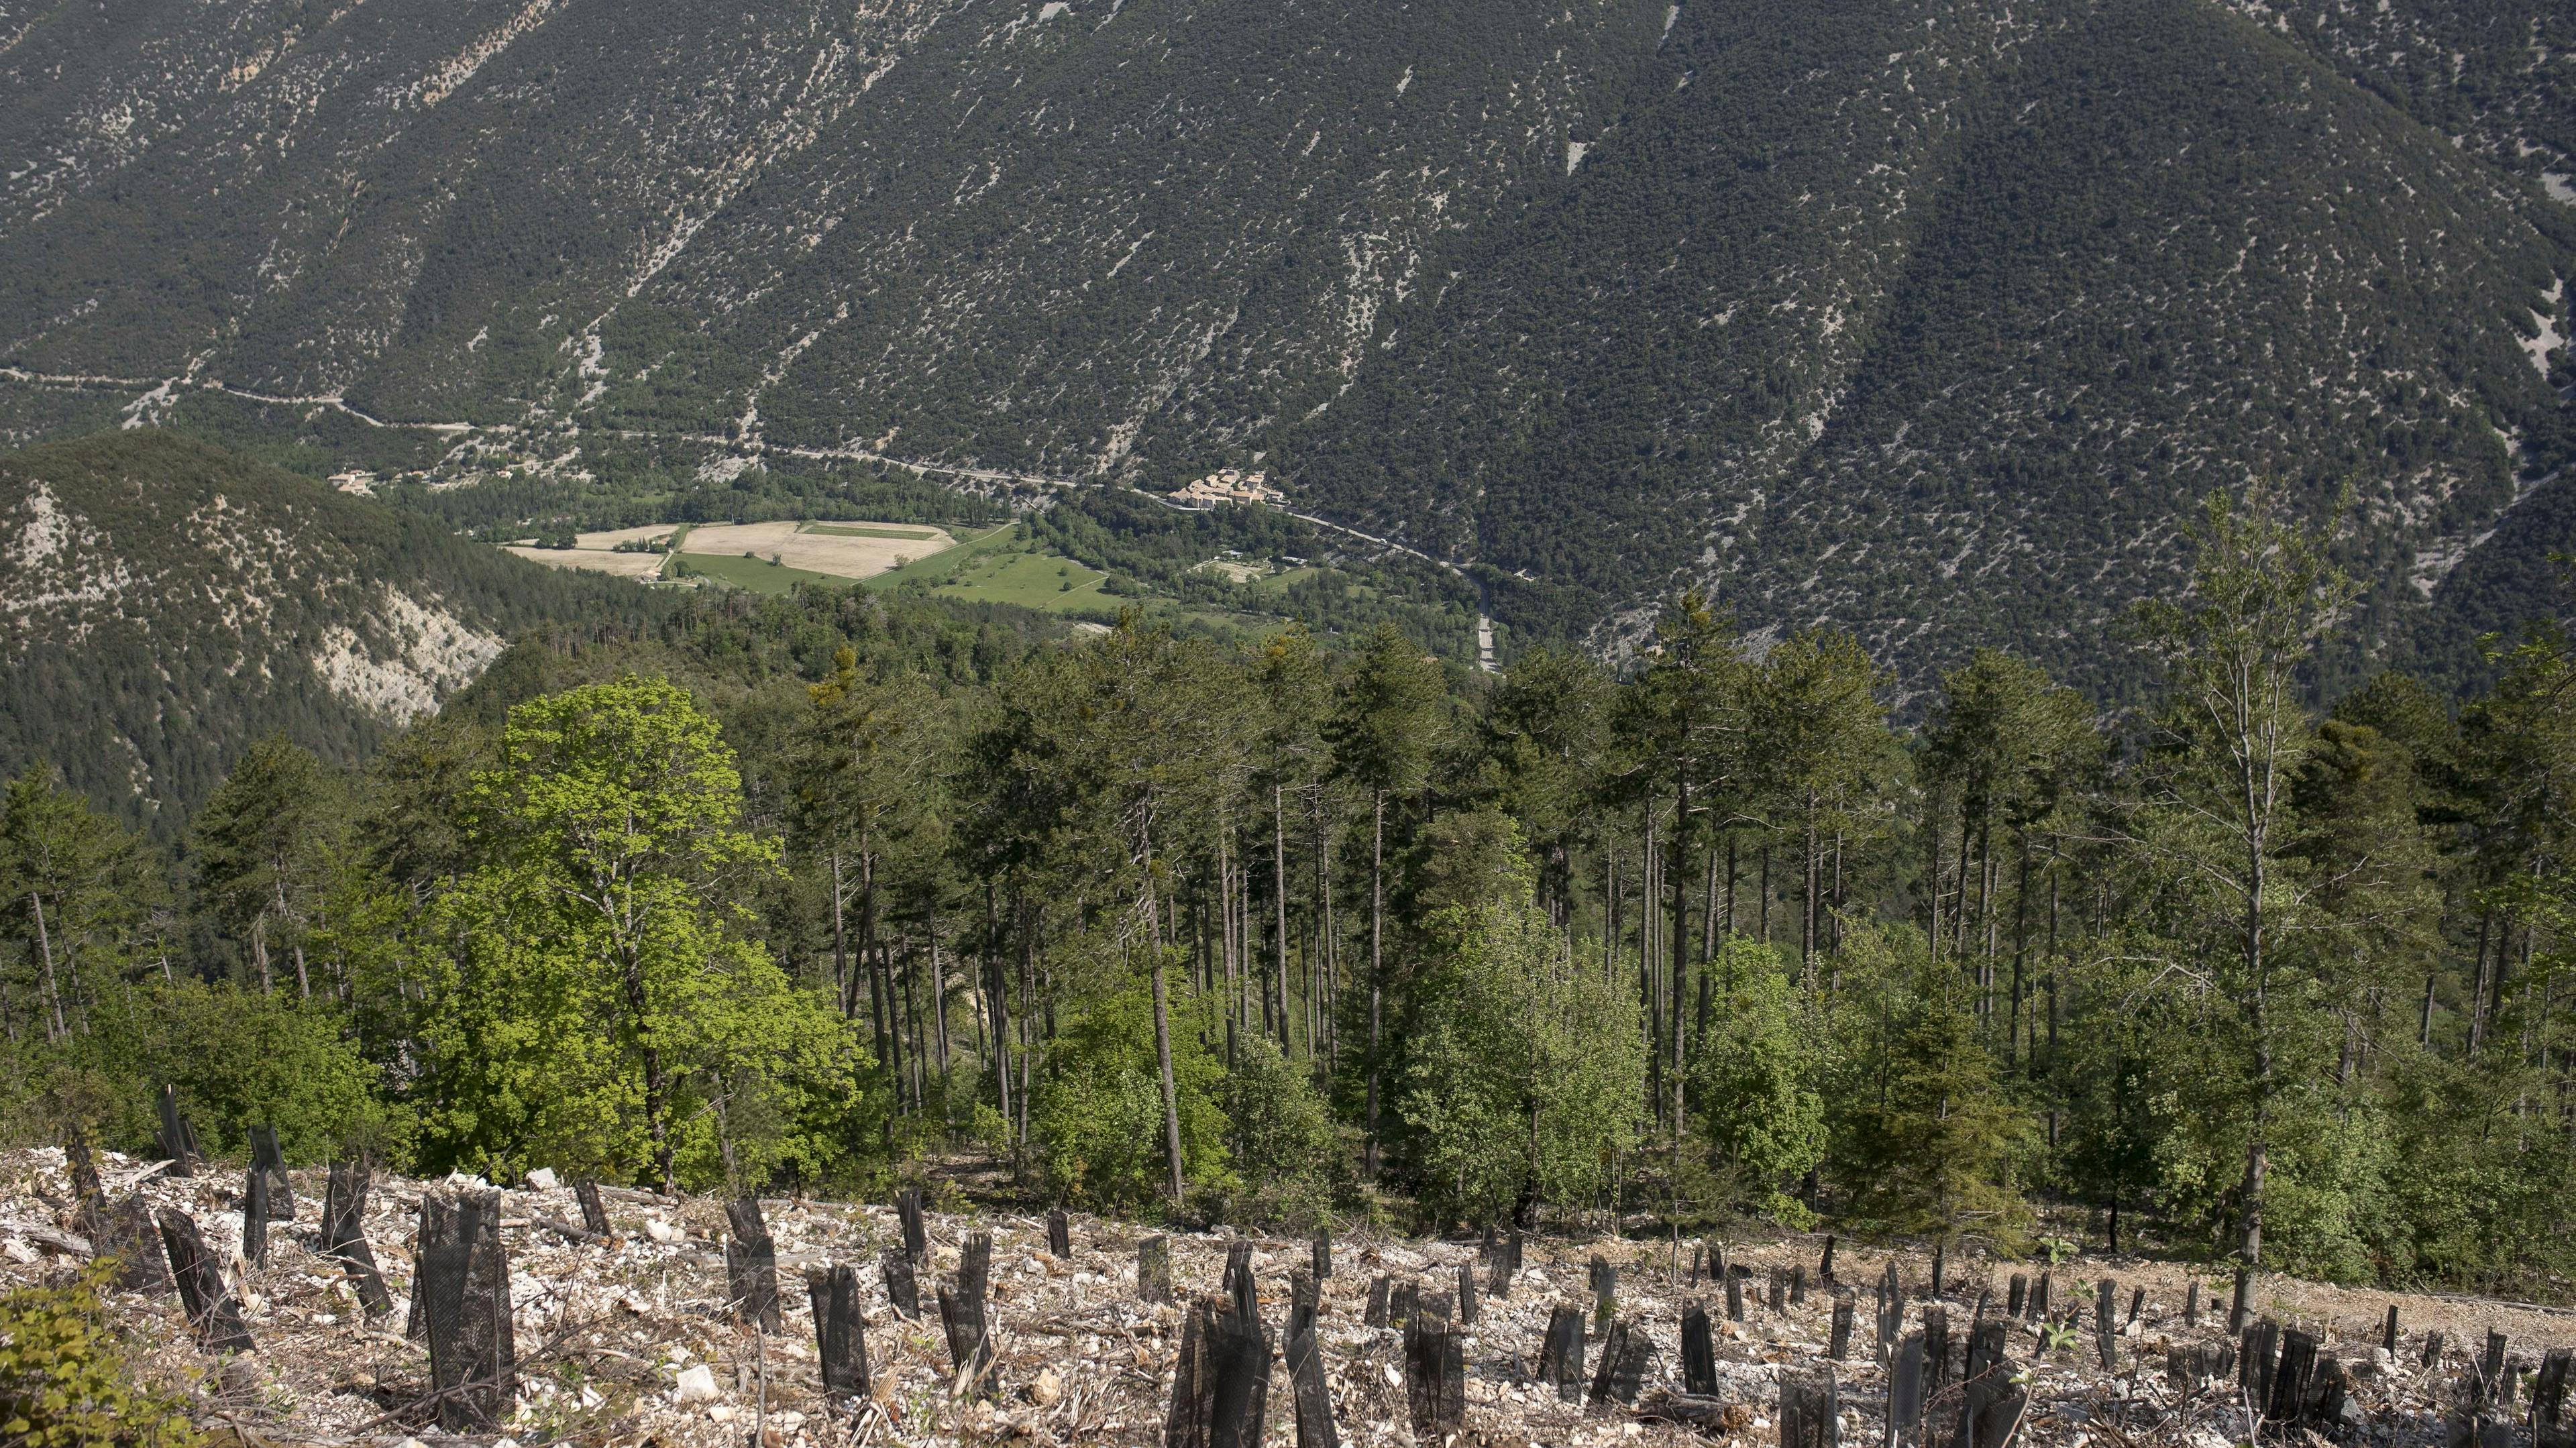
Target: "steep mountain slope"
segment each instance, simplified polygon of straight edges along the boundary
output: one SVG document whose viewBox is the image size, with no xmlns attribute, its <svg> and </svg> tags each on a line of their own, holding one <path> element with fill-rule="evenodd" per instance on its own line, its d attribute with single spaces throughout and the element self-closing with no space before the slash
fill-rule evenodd
<svg viewBox="0 0 2576 1448">
<path fill-rule="evenodd" d="M 0 453 L 0 769 L 13 772 L 37 758 L 59 764 L 72 784 L 146 822 L 175 817 L 202 799 L 251 740 L 277 730 L 327 755 L 348 758 L 473 680 L 513 633 L 550 617 L 643 614 L 643 595 L 631 586 L 557 573 L 453 537 L 423 517 L 357 498 L 166 432 L 143 429 Z"/>
<path fill-rule="evenodd" d="M 1758 627 L 1829 620 L 1859 629 L 1907 676 L 2007 637 L 2109 690 L 2098 632 L 2130 597 L 2172 583 L 2190 500 L 2263 471 L 2322 508 L 2348 486 L 2359 503 L 2349 553 L 2375 581 L 2365 652 L 2409 650 L 2460 562 L 2526 511 L 2507 509 L 2575 445 L 2570 405 L 2549 376 L 2576 266 L 2576 213 L 2367 68 L 2319 15 L 2170 0 L 1994 7 L 1940 0 L 1189 2 L 1185 0 L 780 0 L 717 12 L 668 0 L 378 0 L 340 9 L 142 0 L 105 10 L 62 2 L 0 36 L 1 362 L 35 376 L 128 378 L 136 416 L 160 416 L 168 375 L 405 422 L 468 421 L 515 461 L 573 468 L 610 433 L 727 452 L 789 446 L 1156 486 L 1258 456 L 1300 505 L 1484 572 L 1497 615 L 1523 635 L 1619 636 L 1623 610 L 1680 581 L 1712 582 Z M 2545 102 L 2553 71 L 2471 117 L 2491 129 Z M 2471 0 L 2409 0 L 2404 16 L 2474 30 Z"/>
</svg>

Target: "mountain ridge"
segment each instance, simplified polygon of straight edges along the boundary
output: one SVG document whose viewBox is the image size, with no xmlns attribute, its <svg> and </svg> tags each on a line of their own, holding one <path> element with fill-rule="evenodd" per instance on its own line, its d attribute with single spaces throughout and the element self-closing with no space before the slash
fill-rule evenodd
<svg viewBox="0 0 2576 1448">
<path fill-rule="evenodd" d="M 1215 465 L 1262 462 L 1303 509 L 1478 570 L 1511 637 L 1620 644 L 1655 593 L 1711 585 L 1757 630 L 1836 623 L 1916 681 L 1983 641 L 2016 642 L 2106 695 L 2130 689 L 2086 643 L 2129 600 L 2179 582 L 2176 524 L 2200 493 L 2271 475 L 2313 513 L 2352 491 L 2346 562 L 2374 583 L 2350 669 L 2407 659 L 2458 672 L 2465 634 L 2524 605 L 2484 594 L 2513 569 L 2453 570 L 2482 547 L 2546 554 L 2562 509 L 2512 505 L 2576 449 L 2562 350 L 2576 219 L 2535 181 L 2429 129 L 2442 105 L 2374 74 L 2344 31 L 2211 4 L 2116 0 L 1993 13 L 1950 3 L 1484 5 L 1292 2 L 1208 12 L 1182 3 L 771 5 L 720 18 L 679 7 L 374 3 L 353 15 L 311 11 L 290 45 L 274 13 L 142 6 L 175 49 L 241 80 L 157 88 L 68 58 L 94 22 L 66 5 L 27 25 L 0 67 L 60 76 L 0 112 L 0 135 L 55 158 L 0 185 L 0 233 L 29 257 L 29 285 L 0 305 L 0 362 L 35 372 L 178 373 L 287 397 L 330 395 L 393 422 L 472 421 L 467 468 L 579 469 L 624 437 L 703 457 L 789 446 L 1165 487 Z M 2547 113 L 2547 74 L 2481 125 Z M 120 133 L 94 120 L 112 102 L 142 117 Z"/>
</svg>

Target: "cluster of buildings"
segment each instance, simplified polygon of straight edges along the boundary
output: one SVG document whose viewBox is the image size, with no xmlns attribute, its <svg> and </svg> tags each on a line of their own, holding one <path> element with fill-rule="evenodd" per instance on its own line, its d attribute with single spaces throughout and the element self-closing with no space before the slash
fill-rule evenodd
<svg viewBox="0 0 2576 1448">
<path fill-rule="evenodd" d="M 1171 502 L 1184 507 L 1210 507 L 1220 504 L 1277 504 L 1284 501 L 1284 494 L 1266 483 L 1266 472 L 1224 468 L 1192 481 L 1172 495 Z"/>
</svg>

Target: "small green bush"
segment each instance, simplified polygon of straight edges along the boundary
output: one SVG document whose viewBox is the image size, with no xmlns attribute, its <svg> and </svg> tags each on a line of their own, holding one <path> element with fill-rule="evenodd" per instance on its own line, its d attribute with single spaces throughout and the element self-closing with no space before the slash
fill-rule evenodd
<svg viewBox="0 0 2576 1448">
<path fill-rule="evenodd" d="M 188 1448 L 203 1441 L 191 1425 L 178 1398 L 141 1381 L 126 1347 L 108 1321 L 100 1295 L 106 1269 L 93 1267 L 62 1283 L 23 1287 L 0 1296 L 0 1441 L 26 1448 L 85 1448 L 89 1445 L 132 1445 L 136 1448 Z"/>
</svg>

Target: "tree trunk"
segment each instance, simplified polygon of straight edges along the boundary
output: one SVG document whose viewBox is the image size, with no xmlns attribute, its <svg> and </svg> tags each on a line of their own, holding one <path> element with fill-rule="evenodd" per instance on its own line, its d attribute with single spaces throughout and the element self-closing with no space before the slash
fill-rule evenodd
<svg viewBox="0 0 2576 1448">
<path fill-rule="evenodd" d="M 1380 1146 L 1379 1138 L 1382 1055 L 1383 937 L 1383 837 L 1384 791 L 1373 791 L 1369 1029 L 1369 1047 L 1365 1105 L 1366 1131 L 1362 1175 L 1374 1181 L 1379 1168 Z"/>
<path fill-rule="evenodd" d="M 55 970 L 54 956 L 40 894 L 31 890 L 29 898 L 40 951 L 50 1016 L 48 1041 L 60 1039 L 67 1031 Z"/>
<path fill-rule="evenodd" d="M 1147 828 L 1140 827 L 1141 854 L 1145 864 L 1144 896 L 1153 948 L 1151 960 L 1151 983 L 1158 1068 L 1163 1111 L 1163 1132 L 1167 1171 L 1166 1187 L 1170 1199 L 1176 1207 L 1182 1202 L 1184 1190 L 1183 1163 L 1177 1117 L 1177 1095 L 1172 1061 L 1165 952 L 1160 948 L 1161 933 L 1159 909 L 1152 884 L 1152 848 Z"/>
<path fill-rule="evenodd" d="M 1291 1048 L 1288 986 L 1290 939 L 1285 883 L 1284 787 L 1274 781 L 1274 921 L 1273 992 L 1276 1003 L 1277 1030 L 1283 1054 Z"/>
</svg>

